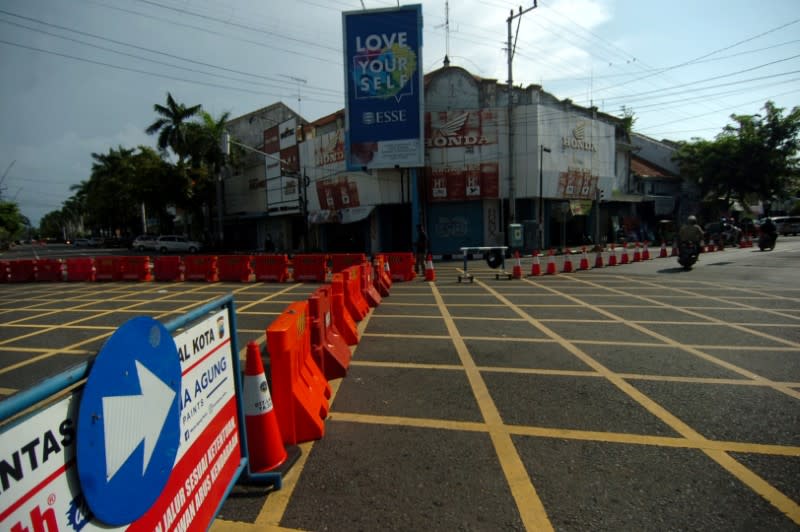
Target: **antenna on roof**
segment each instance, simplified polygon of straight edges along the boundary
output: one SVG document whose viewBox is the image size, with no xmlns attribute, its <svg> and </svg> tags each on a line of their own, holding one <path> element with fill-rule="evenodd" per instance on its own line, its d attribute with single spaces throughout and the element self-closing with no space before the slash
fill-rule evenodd
<svg viewBox="0 0 800 532">
<path fill-rule="evenodd" d="M 297 98 L 298 106 L 297 113 L 302 116 L 301 95 L 301 91 L 300 84 L 307 84 L 307 80 L 302 78 L 286 75 L 282 75 L 280 76 L 297 82 Z"/>
<path fill-rule="evenodd" d="M 449 0 L 446 0 L 445 5 L 445 23 L 434 27 L 437 28 L 445 27 L 446 39 L 446 54 L 444 60 L 444 65 L 445 67 L 449 66 L 450 62 L 449 58 L 450 52 L 450 36 L 449 13 Z"/>
</svg>

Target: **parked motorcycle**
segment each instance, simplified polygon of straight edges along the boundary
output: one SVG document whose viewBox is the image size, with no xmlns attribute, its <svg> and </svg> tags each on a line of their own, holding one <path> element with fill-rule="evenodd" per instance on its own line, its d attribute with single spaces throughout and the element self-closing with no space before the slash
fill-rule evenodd
<svg viewBox="0 0 800 532">
<path fill-rule="evenodd" d="M 685 270 L 689 271 L 699 258 L 699 245 L 693 242 L 688 242 L 684 241 L 679 244 L 678 262 Z"/>
<path fill-rule="evenodd" d="M 761 232 L 758 242 L 759 249 L 762 251 L 774 249 L 777 238 L 777 233 L 769 233 Z"/>
</svg>

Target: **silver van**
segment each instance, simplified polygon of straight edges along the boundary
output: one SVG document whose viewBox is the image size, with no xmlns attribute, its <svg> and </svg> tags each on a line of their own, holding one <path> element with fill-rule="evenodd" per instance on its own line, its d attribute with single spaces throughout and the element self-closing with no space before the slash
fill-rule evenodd
<svg viewBox="0 0 800 532">
<path fill-rule="evenodd" d="M 800 234 L 800 216 L 774 216 L 772 219 L 776 227 L 777 232 L 783 236 Z"/>
</svg>

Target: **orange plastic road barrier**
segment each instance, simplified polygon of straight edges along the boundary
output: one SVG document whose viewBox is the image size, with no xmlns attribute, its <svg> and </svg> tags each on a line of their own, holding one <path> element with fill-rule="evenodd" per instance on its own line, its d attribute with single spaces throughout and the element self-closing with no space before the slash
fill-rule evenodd
<svg viewBox="0 0 800 532">
<path fill-rule="evenodd" d="M 32 259 L 21 259 L 8 262 L 8 282 L 32 282 L 36 280 L 35 269 L 36 261 Z"/>
<path fill-rule="evenodd" d="M 369 311 L 369 306 L 363 297 L 361 290 L 361 266 L 351 266 L 342 271 L 345 282 L 345 304 L 348 310 L 356 321 L 360 321 L 364 319 Z"/>
<path fill-rule="evenodd" d="M 118 281 L 122 279 L 122 267 L 124 258 L 115 256 L 102 256 L 100 257 L 95 257 L 95 266 L 96 270 L 95 281 Z"/>
<path fill-rule="evenodd" d="M 233 282 L 241 282 L 246 283 L 251 281 L 253 271 L 251 265 L 252 259 L 252 255 L 221 255 L 217 257 L 218 276 L 220 281 Z"/>
<path fill-rule="evenodd" d="M 308 325 L 308 301 L 301 301 L 290 304 L 282 314 L 267 327 L 266 334 L 271 366 L 274 405 L 284 444 L 295 444 L 322 438 L 324 434 L 324 419 L 328 416 L 331 390 L 323 374 L 312 358 L 310 346 L 310 329 Z"/>
<path fill-rule="evenodd" d="M 287 460 L 288 456 L 284 446 L 265 374 L 259 345 L 252 341 L 247 344 L 246 364 L 243 379 L 243 401 L 245 420 L 247 446 L 249 455 L 250 468 L 251 472 L 265 472 L 278 468 Z"/>
<path fill-rule="evenodd" d="M 384 262 L 384 257 L 381 255 L 377 255 L 374 260 L 373 267 L 374 276 L 373 283 L 375 288 L 382 297 L 388 297 L 389 295 L 391 283 L 391 277 L 386 273 L 385 268 L 389 265 Z"/>
<path fill-rule="evenodd" d="M 293 270 L 292 277 L 295 282 L 307 281 L 314 282 L 325 282 L 327 277 L 327 255 L 323 254 L 296 254 L 292 260 Z"/>
<path fill-rule="evenodd" d="M 121 267 L 121 280 L 132 281 L 139 281 L 148 282 L 153 280 L 152 267 L 150 256 L 130 256 L 123 259 Z"/>
<path fill-rule="evenodd" d="M 371 263 L 365 259 L 361 266 L 361 292 L 364 299 L 370 307 L 376 307 L 381 303 L 382 299 L 381 295 L 375 287 L 374 279 L 373 267 Z"/>
<path fill-rule="evenodd" d="M 332 285 L 324 285 L 316 289 L 308 299 L 311 334 L 311 354 L 327 380 L 345 377 L 351 360 L 351 354 L 348 344 L 344 338 L 338 331 L 333 323 L 332 310 Z"/>
<path fill-rule="evenodd" d="M 534 250 L 533 254 L 533 259 L 531 271 L 530 276 L 538 276 L 542 275 L 542 273 L 538 250 Z"/>
<path fill-rule="evenodd" d="M 332 321 L 336 329 L 342 336 L 347 344 L 350 346 L 358 344 L 359 340 L 359 335 L 356 322 L 345 304 L 347 288 L 343 273 L 333 274 L 331 286 L 331 295 Z"/>
<path fill-rule="evenodd" d="M 65 264 L 61 259 L 40 259 L 36 261 L 36 281 L 63 281 Z"/>
<path fill-rule="evenodd" d="M 78 257 L 74 258 L 66 258 L 66 280 L 70 282 L 75 282 L 94 281 L 96 272 L 94 264 L 94 259 L 90 257 Z"/>
<path fill-rule="evenodd" d="M 184 268 L 182 260 L 180 256 L 159 256 L 154 259 L 154 276 L 156 281 L 184 281 Z"/>
<path fill-rule="evenodd" d="M 184 257 L 185 277 L 185 281 L 194 281 L 219 282 L 219 274 L 217 264 L 217 257 L 209 255 L 188 255 Z"/>
<path fill-rule="evenodd" d="M 266 255 L 257 255 L 253 257 L 253 268 L 255 276 L 255 280 L 261 282 L 277 282 L 281 283 L 286 282 L 289 278 L 289 263 L 288 256 L 284 254 L 270 254 Z"/>
<path fill-rule="evenodd" d="M 354 253 L 346 253 L 344 254 L 330 254 L 331 268 L 332 273 L 339 273 L 350 266 L 359 265 L 366 261 L 366 257 L 364 254 Z"/>
<path fill-rule="evenodd" d="M 414 270 L 415 264 L 415 255 L 410 252 L 398 252 L 396 253 L 386 253 L 384 254 L 387 259 L 390 266 L 392 279 L 394 281 L 412 281 L 417 276 Z"/>
</svg>

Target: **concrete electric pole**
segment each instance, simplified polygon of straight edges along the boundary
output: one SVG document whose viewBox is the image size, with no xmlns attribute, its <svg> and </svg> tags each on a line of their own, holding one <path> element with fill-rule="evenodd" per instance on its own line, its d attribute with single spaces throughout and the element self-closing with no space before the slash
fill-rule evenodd
<svg viewBox="0 0 800 532">
<path fill-rule="evenodd" d="M 508 67 L 508 169 L 509 195 L 509 222 L 516 222 L 516 192 L 514 170 L 514 148 L 513 121 L 512 117 L 513 111 L 513 69 L 512 67 L 514 52 L 519 30 L 519 23 L 518 23 L 516 35 L 512 45 L 512 23 L 515 18 L 520 18 L 521 16 L 537 7 L 537 0 L 534 0 L 532 6 L 523 10 L 521 5 L 516 15 L 512 9 L 507 20 L 507 45 Z"/>
</svg>

